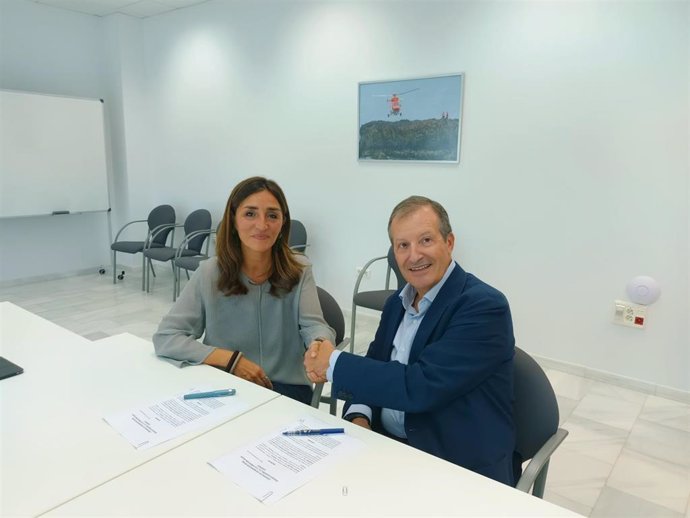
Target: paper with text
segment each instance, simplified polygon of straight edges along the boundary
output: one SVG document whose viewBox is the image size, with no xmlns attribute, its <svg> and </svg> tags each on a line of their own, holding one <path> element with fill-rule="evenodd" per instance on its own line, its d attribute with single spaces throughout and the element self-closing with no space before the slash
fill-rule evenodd
<svg viewBox="0 0 690 518">
<path fill-rule="evenodd" d="M 261 502 L 273 503 L 315 478 L 330 466 L 362 448 L 365 444 L 360 440 L 346 434 L 295 436 L 283 436 L 282 431 L 305 429 L 328 428 L 333 426 L 308 416 L 282 428 L 250 444 L 210 462 L 211 466 L 227 476 Z"/>
<path fill-rule="evenodd" d="M 196 429 L 204 428 L 215 423 L 221 422 L 246 411 L 249 407 L 235 396 L 183 400 L 183 393 L 168 399 L 155 402 L 130 410 L 106 416 L 104 420 L 131 443 L 136 449 L 146 449 Z M 184 393 L 197 392 L 211 390 L 206 388 L 192 388 Z"/>
</svg>

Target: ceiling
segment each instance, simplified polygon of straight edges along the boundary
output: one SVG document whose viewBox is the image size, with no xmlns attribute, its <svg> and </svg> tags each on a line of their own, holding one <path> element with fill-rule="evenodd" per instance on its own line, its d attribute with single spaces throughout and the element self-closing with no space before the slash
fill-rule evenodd
<svg viewBox="0 0 690 518">
<path fill-rule="evenodd" d="M 187 7 L 205 2 L 206 0 L 31 0 L 36 3 L 101 17 L 116 13 L 123 14 L 139 18 L 144 18 Z"/>
</svg>

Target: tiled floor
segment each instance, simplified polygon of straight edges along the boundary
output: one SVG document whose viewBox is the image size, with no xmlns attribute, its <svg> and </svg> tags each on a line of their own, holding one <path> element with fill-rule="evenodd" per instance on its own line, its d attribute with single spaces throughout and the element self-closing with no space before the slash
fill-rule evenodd
<svg viewBox="0 0 690 518">
<path fill-rule="evenodd" d="M 690 405 L 587 379 L 548 368 L 547 373 L 558 397 L 562 424 L 571 433 L 553 457 L 550 466 L 545 497 L 550 501 L 584 515 L 603 517 L 667 517 L 690 518 Z M 109 276 L 85 275 L 0 287 L 0 300 L 8 300 L 81 335 L 94 340 L 126 331 L 149 340 L 160 319 L 171 305 L 172 279 L 169 272 L 159 266 L 159 277 L 153 283 L 153 292 L 147 295 L 140 290 L 140 279 L 136 272 L 127 274 L 124 281 L 113 285 Z M 375 317 L 358 317 L 356 348 L 358 352 L 365 350 L 377 324 Z"/>
</svg>

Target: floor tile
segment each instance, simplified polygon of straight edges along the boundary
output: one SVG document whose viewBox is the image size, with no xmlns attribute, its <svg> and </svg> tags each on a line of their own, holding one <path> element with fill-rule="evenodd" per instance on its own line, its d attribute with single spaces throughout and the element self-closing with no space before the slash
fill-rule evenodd
<svg viewBox="0 0 690 518">
<path fill-rule="evenodd" d="M 612 466 L 617 460 L 628 437 L 629 431 L 617 428 L 595 421 L 573 415 L 561 426 L 570 433 L 558 449 L 604 462 Z"/>
<path fill-rule="evenodd" d="M 574 400 L 580 400 L 585 396 L 593 382 L 582 377 L 548 368 L 547 375 L 557 396 L 563 397 Z"/>
<path fill-rule="evenodd" d="M 89 334 L 83 335 L 86 338 L 92 341 L 94 341 L 111 336 L 106 333 L 100 331 Z"/>
<path fill-rule="evenodd" d="M 648 396 L 648 394 L 622 387 L 598 381 L 593 381 L 589 389 L 589 394 L 596 394 L 636 404 L 644 404 Z"/>
<path fill-rule="evenodd" d="M 685 513 L 690 495 L 690 476 L 687 468 L 661 460 L 624 448 L 607 482 L 608 486 L 662 506 L 679 513 Z"/>
<path fill-rule="evenodd" d="M 690 469 L 690 433 L 639 418 L 636 422 L 631 431 L 625 446 L 627 448 L 652 457 L 683 466 Z"/>
<path fill-rule="evenodd" d="M 631 429 L 641 410 L 643 405 L 642 401 L 634 402 L 608 395 L 603 395 L 595 393 L 588 393 L 580 402 L 571 415 L 606 424 L 610 426 L 626 430 Z"/>
<path fill-rule="evenodd" d="M 547 486 L 544 495 L 544 500 L 579 514 L 585 516 L 589 516 L 592 510 L 592 508 L 564 497 L 558 494 L 551 492 L 548 486 L 548 478 L 547 480 Z"/>
<path fill-rule="evenodd" d="M 593 507 L 597 500 L 601 491 L 604 486 L 612 468 L 612 464 L 589 457 L 583 456 L 579 453 L 560 447 L 553 455 L 550 462 L 547 480 L 547 485 L 549 492 L 572 501 L 589 508 Z"/>
<path fill-rule="evenodd" d="M 561 425 L 568 420 L 572 413 L 579 403 L 579 401 L 560 396 L 557 396 L 557 400 L 559 411 L 559 425 Z"/>
<path fill-rule="evenodd" d="M 682 518 L 684 515 L 629 494 L 610 487 L 604 487 L 600 496 L 590 515 L 591 517 L 602 518 Z"/>
<path fill-rule="evenodd" d="M 639 418 L 650 421 L 690 433 L 690 405 L 660 397 L 649 395 L 641 412 Z"/>
</svg>

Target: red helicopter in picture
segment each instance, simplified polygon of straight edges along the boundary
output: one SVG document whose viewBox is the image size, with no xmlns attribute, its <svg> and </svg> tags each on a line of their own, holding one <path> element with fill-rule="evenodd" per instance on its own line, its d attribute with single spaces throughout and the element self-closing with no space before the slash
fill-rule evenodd
<svg viewBox="0 0 690 518">
<path fill-rule="evenodd" d="M 415 89 L 408 90 L 399 94 L 393 93 L 390 98 L 387 98 L 390 107 L 387 117 L 394 116 L 402 116 L 402 106 L 400 98 L 404 95 L 415 91 L 421 88 L 413 88 Z M 374 95 L 374 96 L 381 97 L 388 97 L 387 95 L 383 94 Z"/>
</svg>

